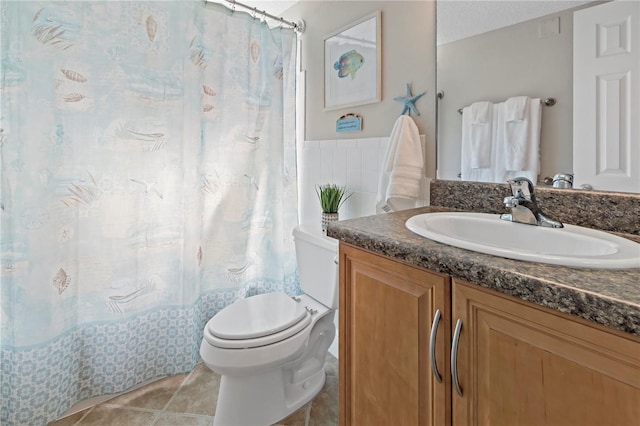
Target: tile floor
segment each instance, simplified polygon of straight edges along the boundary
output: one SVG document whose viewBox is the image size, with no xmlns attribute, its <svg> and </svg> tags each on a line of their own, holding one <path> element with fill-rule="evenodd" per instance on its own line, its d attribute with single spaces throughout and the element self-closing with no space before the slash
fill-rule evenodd
<svg viewBox="0 0 640 426">
<path fill-rule="evenodd" d="M 49 424 L 49 426 L 95 425 L 158 426 L 210 426 L 213 421 L 220 377 L 200 362 L 191 373 L 164 378 L 150 384 Z M 322 426 L 337 425 L 338 409 L 338 370 L 336 358 L 329 354 L 325 363 L 326 381 L 324 387 L 312 401 L 285 419 L 276 424 L 280 426 Z"/>
</svg>

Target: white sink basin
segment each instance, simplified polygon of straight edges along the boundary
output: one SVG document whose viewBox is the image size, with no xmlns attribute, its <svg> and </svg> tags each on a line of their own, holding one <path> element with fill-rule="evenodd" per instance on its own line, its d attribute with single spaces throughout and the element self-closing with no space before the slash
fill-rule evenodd
<svg viewBox="0 0 640 426">
<path fill-rule="evenodd" d="M 457 247 L 488 254 L 514 259 L 582 268 L 598 268 L 611 269 L 640 268 L 640 244 L 612 234 L 583 227 L 565 224 L 563 228 L 550 228 L 510 222 L 500 219 L 499 215 L 476 213 L 465 213 L 447 212 L 445 213 L 429 213 L 414 216 L 407 220 L 406 227 L 414 233 L 439 242 Z"/>
</svg>

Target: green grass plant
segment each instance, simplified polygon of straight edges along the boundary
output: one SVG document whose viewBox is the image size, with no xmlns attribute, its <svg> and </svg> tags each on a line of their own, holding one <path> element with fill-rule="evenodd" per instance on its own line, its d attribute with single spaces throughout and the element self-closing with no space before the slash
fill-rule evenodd
<svg viewBox="0 0 640 426">
<path fill-rule="evenodd" d="M 342 204 L 354 193 L 347 193 L 346 187 L 333 184 L 323 184 L 321 185 L 316 185 L 316 192 L 320 201 L 321 206 L 323 213 L 337 213 Z"/>
</svg>

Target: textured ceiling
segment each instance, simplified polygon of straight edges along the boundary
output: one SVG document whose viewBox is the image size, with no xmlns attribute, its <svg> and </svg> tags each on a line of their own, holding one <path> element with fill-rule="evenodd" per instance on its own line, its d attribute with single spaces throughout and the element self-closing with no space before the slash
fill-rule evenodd
<svg viewBox="0 0 640 426">
<path fill-rule="evenodd" d="M 481 0 L 437 0 L 437 44 L 441 45 L 482 33 L 525 21 L 589 3 L 592 1 L 538 0 L 495 0 L 491 1 Z"/>
<path fill-rule="evenodd" d="M 565 0 L 437 0 L 437 44 L 440 45 L 489 31 L 575 7 L 592 2 L 593 1 Z M 279 15 L 298 1 L 288 0 L 239 0 L 240 2 L 275 15 Z M 217 2 L 229 4 L 226 0 L 212 0 Z M 303 1 L 323 1 L 321 0 L 299 0 Z M 430 0 L 409 0 L 413 1 L 432 1 Z"/>
<path fill-rule="evenodd" d="M 264 10 L 268 13 L 279 16 L 282 12 L 290 7 L 296 3 L 296 1 L 282 0 L 238 0 L 239 2 L 247 5 L 252 7 L 256 7 L 258 11 Z"/>
</svg>

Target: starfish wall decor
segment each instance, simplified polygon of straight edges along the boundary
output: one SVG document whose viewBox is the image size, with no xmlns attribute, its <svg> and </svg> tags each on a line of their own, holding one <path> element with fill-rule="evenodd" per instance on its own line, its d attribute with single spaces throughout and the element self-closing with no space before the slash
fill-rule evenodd
<svg viewBox="0 0 640 426">
<path fill-rule="evenodd" d="M 407 82 L 406 89 L 406 97 L 397 97 L 392 100 L 399 102 L 403 104 L 403 109 L 401 115 L 408 113 L 409 117 L 411 114 L 412 111 L 417 115 L 421 115 L 417 109 L 414 104 L 419 98 L 423 96 L 426 92 L 421 93 L 416 95 L 411 95 L 410 85 Z"/>
</svg>

